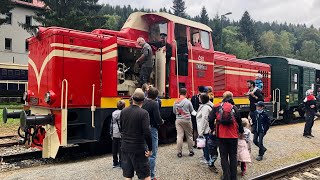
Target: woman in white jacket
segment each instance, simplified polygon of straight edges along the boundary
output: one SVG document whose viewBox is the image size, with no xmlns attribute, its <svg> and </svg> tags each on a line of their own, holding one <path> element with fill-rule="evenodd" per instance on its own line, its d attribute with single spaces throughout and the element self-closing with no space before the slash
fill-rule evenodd
<svg viewBox="0 0 320 180">
<path fill-rule="evenodd" d="M 213 104 L 210 100 L 209 102 L 209 97 L 206 93 L 202 93 L 199 97 L 201 105 L 200 105 L 196 116 L 198 135 L 199 133 L 199 137 L 203 137 L 207 140 L 205 141 L 207 142 L 210 131 L 209 123 L 208 118 L 210 112 L 211 112 L 213 105 Z M 206 142 L 206 145 L 203 149 L 204 156 L 204 160 L 201 160 L 202 163 L 208 164 L 209 160 L 210 160 L 209 156 L 209 152 L 207 144 Z"/>
</svg>

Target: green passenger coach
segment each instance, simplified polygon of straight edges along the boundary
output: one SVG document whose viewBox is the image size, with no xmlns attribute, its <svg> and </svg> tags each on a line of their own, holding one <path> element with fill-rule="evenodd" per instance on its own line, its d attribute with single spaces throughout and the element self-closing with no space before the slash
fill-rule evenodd
<svg viewBox="0 0 320 180">
<path fill-rule="evenodd" d="M 300 116 L 304 115 L 301 104 L 305 97 L 305 92 L 309 89 L 313 89 L 315 93 L 317 89 L 320 88 L 320 84 L 317 84 L 317 79 L 319 82 L 320 76 L 320 65 L 318 64 L 308 62 L 289 58 L 284 57 L 272 56 L 268 56 L 266 57 L 262 57 L 252 58 L 251 61 L 255 61 L 270 64 L 271 66 L 271 88 L 272 92 L 271 97 L 273 104 L 273 118 L 276 120 L 282 120 L 288 123 L 294 118 L 295 112 L 298 112 Z"/>
</svg>

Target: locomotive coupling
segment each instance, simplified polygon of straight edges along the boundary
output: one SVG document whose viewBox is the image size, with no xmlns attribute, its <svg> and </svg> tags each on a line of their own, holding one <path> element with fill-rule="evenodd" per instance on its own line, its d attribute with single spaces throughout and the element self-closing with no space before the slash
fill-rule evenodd
<svg viewBox="0 0 320 180">
<path fill-rule="evenodd" d="M 9 114 L 7 109 L 6 106 L 3 110 L 3 122 L 6 123 L 9 117 L 10 118 L 16 119 L 20 118 L 20 115 L 22 111 L 9 112 Z"/>
<path fill-rule="evenodd" d="M 46 115 L 34 115 L 28 116 L 25 111 L 22 111 L 20 114 L 20 126 L 23 130 L 24 129 L 29 126 L 42 125 L 48 125 L 46 124 L 54 125 L 54 115 L 50 114 Z"/>
</svg>

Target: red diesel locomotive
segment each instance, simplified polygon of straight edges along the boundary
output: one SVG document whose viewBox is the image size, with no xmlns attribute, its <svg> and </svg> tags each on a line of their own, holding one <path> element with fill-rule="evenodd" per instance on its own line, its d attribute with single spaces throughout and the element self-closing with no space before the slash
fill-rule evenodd
<svg viewBox="0 0 320 180">
<path fill-rule="evenodd" d="M 220 52 L 214 51 L 211 35 L 212 30 L 206 25 L 165 13 L 146 13 L 138 12 L 131 14 L 121 30 L 117 31 L 98 29 L 91 32 L 85 32 L 57 27 L 39 28 L 37 35 L 29 39 L 28 80 L 28 89 L 24 96 L 26 103 L 24 111 L 17 113 L 8 113 L 4 109 L 4 119 L 11 118 L 20 118 L 21 128 L 26 132 L 32 133 L 32 140 L 34 145 L 42 148 L 44 158 L 55 157 L 60 147 L 69 144 L 109 141 L 109 129 L 111 114 L 116 109 L 116 103 L 120 98 L 127 101 L 136 88 L 136 84 L 138 76 L 134 61 L 141 55 L 140 48 L 136 43 L 136 39 L 141 36 L 149 42 L 158 40 L 161 32 L 167 34 L 167 43 L 172 44 L 172 56 L 170 61 L 169 82 L 165 81 L 165 50 L 160 49 L 154 52 L 154 70 L 150 78 L 151 84 L 158 88 L 160 93 L 162 102 L 161 115 L 167 120 L 166 125 L 161 128 L 159 133 L 160 139 L 170 138 L 170 127 L 174 126 L 174 119 L 172 115 L 172 106 L 178 95 L 179 88 L 186 87 L 190 96 L 196 94 L 199 86 L 213 86 L 216 103 L 221 101 L 222 93 L 227 90 L 232 91 L 234 95 L 234 99 L 244 116 L 249 112 L 249 99 L 242 94 L 248 91 L 246 81 L 254 78 L 259 71 L 263 76 L 265 100 L 270 102 L 270 65 L 238 59 L 234 56 Z M 163 95 L 169 93 L 169 98 Z"/>
</svg>

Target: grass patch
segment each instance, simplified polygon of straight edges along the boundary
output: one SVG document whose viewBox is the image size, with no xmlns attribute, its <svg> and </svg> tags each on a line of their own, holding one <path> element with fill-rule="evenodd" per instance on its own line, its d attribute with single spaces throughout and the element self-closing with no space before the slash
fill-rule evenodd
<svg viewBox="0 0 320 180">
<path fill-rule="evenodd" d="M 6 135 L 16 135 L 17 133 L 18 128 L 20 124 L 20 120 L 18 119 L 8 119 L 7 123 L 3 123 L 2 113 L 3 113 L 1 108 L 0 113 L 0 134 L 1 136 Z M 21 110 L 21 108 L 15 109 L 14 110 L 12 109 L 8 110 L 9 112 Z"/>
</svg>

